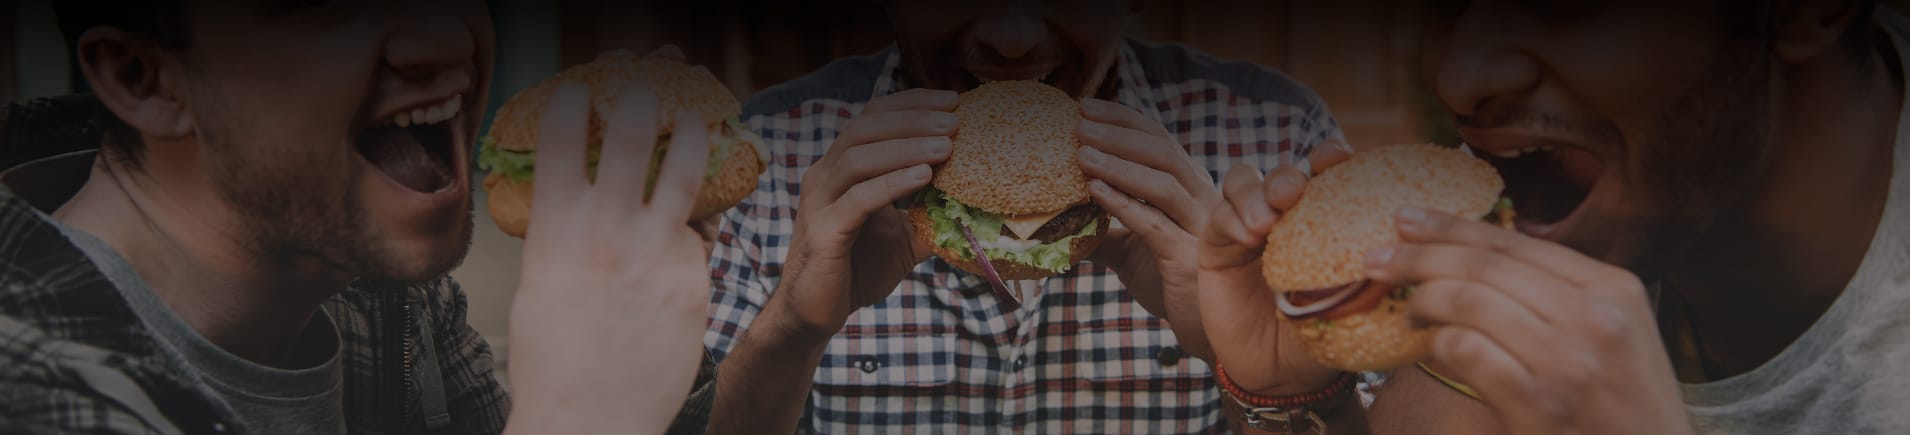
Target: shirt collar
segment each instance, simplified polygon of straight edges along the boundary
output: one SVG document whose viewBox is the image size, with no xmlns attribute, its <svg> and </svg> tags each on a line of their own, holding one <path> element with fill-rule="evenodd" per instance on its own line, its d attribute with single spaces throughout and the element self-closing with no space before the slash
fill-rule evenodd
<svg viewBox="0 0 1910 435">
<path fill-rule="evenodd" d="M 1161 102 L 1160 93 L 1150 86 L 1146 75 L 1146 70 L 1138 54 L 1131 43 L 1122 42 L 1119 47 L 1113 73 L 1109 79 L 1114 81 L 1116 88 L 1116 102 L 1133 109 L 1150 118 L 1165 125 L 1165 118 L 1160 112 Z M 901 59 L 899 49 L 892 45 L 887 51 L 881 73 L 877 77 L 871 94 L 872 98 L 884 96 L 911 88 L 900 70 Z"/>
</svg>

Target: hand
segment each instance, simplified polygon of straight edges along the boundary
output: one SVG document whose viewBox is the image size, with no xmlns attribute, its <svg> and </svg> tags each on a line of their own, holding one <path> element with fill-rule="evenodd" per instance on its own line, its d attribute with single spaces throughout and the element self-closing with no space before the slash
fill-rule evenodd
<svg viewBox="0 0 1910 435">
<path fill-rule="evenodd" d="M 1298 202 L 1305 188 L 1307 174 L 1292 166 L 1281 166 L 1263 181 L 1257 170 L 1243 164 L 1230 169 L 1222 184 L 1225 200 L 1213 208 L 1201 238 L 1199 271 L 1201 319 L 1219 364 L 1223 364 L 1230 379 L 1247 391 L 1271 397 L 1316 392 L 1328 386 L 1341 372 L 1321 365 L 1305 354 L 1292 323 L 1280 318 L 1274 296 L 1263 278 L 1261 256 L 1269 242 L 1268 235 L 1279 216 Z M 1318 172 L 1344 161 L 1350 155 L 1342 145 L 1316 147 L 1306 161 Z"/>
<path fill-rule="evenodd" d="M 1130 108 L 1109 101 L 1083 99 L 1083 119 L 1076 131 L 1082 145 L 1077 156 L 1084 173 L 1091 179 L 1088 186 L 1092 199 L 1126 228 L 1112 229 L 1089 259 L 1110 266 L 1140 305 L 1151 313 L 1170 322 L 1183 349 L 1202 358 L 1210 354 L 1196 304 L 1197 236 L 1210 207 L 1221 198 L 1208 173 L 1189 158 L 1184 148 L 1164 127 Z"/>
<path fill-rule="evenodd" d="M 808 336 L 832 336 L 855 310 L 887 298 L 910 269 L 933 255 L 930 245 L 913 243 L 913 229 L 906 212 L 890 205 L 924 188 L 931 179 L 931 165 L 947 160 L 957 122 L 953 112 L 958 100 L 954 92 L 918 89 L 872 99 L 858 116 L 843 125 L 832 147 L 805 173 L 785 276 L 769 305 L 787 310 Z"/>
<path fill-rule="evenodd" d="M 701 339 L 706 320 L 709 285 L 700 237 L 685 223 L 701 183 L 708 152 L 708 139 L 701 129 L 680 130 L 671 140 L 650 200 L 644 200 L 646 172 L 656 146 L 655 96 L 640 85 L 623 91 L 604 137 L 599 173 L 593 184 L 585 172 L 585 129 L 590 110 L 588 91 L 580 85 L 566 84 L 555 89 L 540 129 L 532 220 L 525 243 L 523 271 L 510 326 L 513 388 L 521 399 L 512 419 L 513 426 L 543 432 L 598 432 L 605 429 L 661 434 L 690 390 L 702 353 Z M 675 119 L 679 125 L 702 125 L 696 115 L 685 113 Z"/>
<path fill-rule="evenodd" d="M 1432 360 L 1443 372 L 1473 387 L 1511 433 L 1691 433 L 1691 427 L 1645 291 L 1638 278 L 1624 269 L 1605 264 L 1565 247 L 1474 220 L 1416 208 L 1401 209 L 1397 221 L 1403 244 L 1375 249 L 1368 257 L 1368 275 L 1377 280 L 1418 283 L 1408 311 L 1415 321 L 1439 328 L 1432 337 Z"/>
<path fill-rule="evenodd" d="M 717 214 L 698 221 L 694 221 L 690 223 L 704 243 L 706 257 L 713 252 L 717 237 L 720 233 L 722 214 Z M 665 44 L 644 56 L 649 57 L 672 60 L 679 62 L 687 62 L 685 53 L 677 46 L 672 44 Z M 696 65 L 695 69 L 706 69 L 701 65 Z M 613 50 L 609 53 L 617 52 Z"/>
</svg>

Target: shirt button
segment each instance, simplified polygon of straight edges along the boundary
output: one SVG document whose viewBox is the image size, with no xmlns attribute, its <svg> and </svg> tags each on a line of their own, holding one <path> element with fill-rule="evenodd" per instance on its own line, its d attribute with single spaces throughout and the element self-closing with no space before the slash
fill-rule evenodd
<svg viewBox="0 0 1910 435">
<path fill-rule="evenodd" d="M 1027 361 L 1026 356 L 1019 356 L 1014 360 L 1013 365 L 1014 369 L 1018 371 L 1022 369 L 1026 366 Z"/>
<path fill-rule="evenodd" d="M 854 365 L 864 373 L 873 373 L 879 369 L 880 363 L 875 357 L 870 356 L 860 358 Z"/>
<path fill-rule="evenodd" d="M 1177 365 L 1180 360 L 1184 357 L 1184 354 L 1178 346 L 1168 346 L 1159 349 L 1155 354 L 1155 360 L 1163 366 L 1169 367 Z"/>
</svg>

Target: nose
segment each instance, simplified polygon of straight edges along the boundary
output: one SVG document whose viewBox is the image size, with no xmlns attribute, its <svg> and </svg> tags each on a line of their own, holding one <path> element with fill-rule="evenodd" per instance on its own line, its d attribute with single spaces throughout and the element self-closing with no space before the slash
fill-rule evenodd
<svg viewBox="0 0 1910 435">
<path fill-rule="evenodd" d="M 1007 6 L 1000 13 L 984 18 L 976 24 L 975 30 L 981 43 L 1004 58 L 1011 59 L 1019 59 L 1031 53 L 1047 39 L 1049 30 L 1043 17 L 1023 7 Z"/>
<path fill-rule="evenodd" d="M 405 81 L 469 80 L 468 71 L 475 53 L 476 41 L 472 27 L 458 14 L 446 13 L 441 5 L 434 7 L 422 5 L 429 4 L 435 5 L 439 2 L 415 2 L 419 7 L 405 8 L 393 21 L 394 30 L 386 43 L 385 60 Z"/>
<path fill-rule="evenodd" d="M 1496 19 L 1475 7 L 1459 15 L 1448 30 L 1427 39 L 1428 46 L 1422 71 L 1444 104 L 1457 116 L 1473 116 L 1495 99 L 1530 92 L 1542 82 L 1542 68 L 1529 50 L 1516 45 L 1520 38 L 1504 26 L 1505 20 Z"/>
</svg>

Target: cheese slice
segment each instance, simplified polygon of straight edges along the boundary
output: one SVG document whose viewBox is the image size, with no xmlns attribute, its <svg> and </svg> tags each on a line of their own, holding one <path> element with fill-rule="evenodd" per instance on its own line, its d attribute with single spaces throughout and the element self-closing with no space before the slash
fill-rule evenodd
<svg viewBox="0 0 1910 435">
<path fill-rule="evenodd" d="M 1035 232 L 1055 217 L 1068 209 L 1063 209 L 1046 213 L 1007 217 L 1003 217 L 1004 224 L 1014 236 L 1023 240 L 1029 240 Z"/>
</svg>

